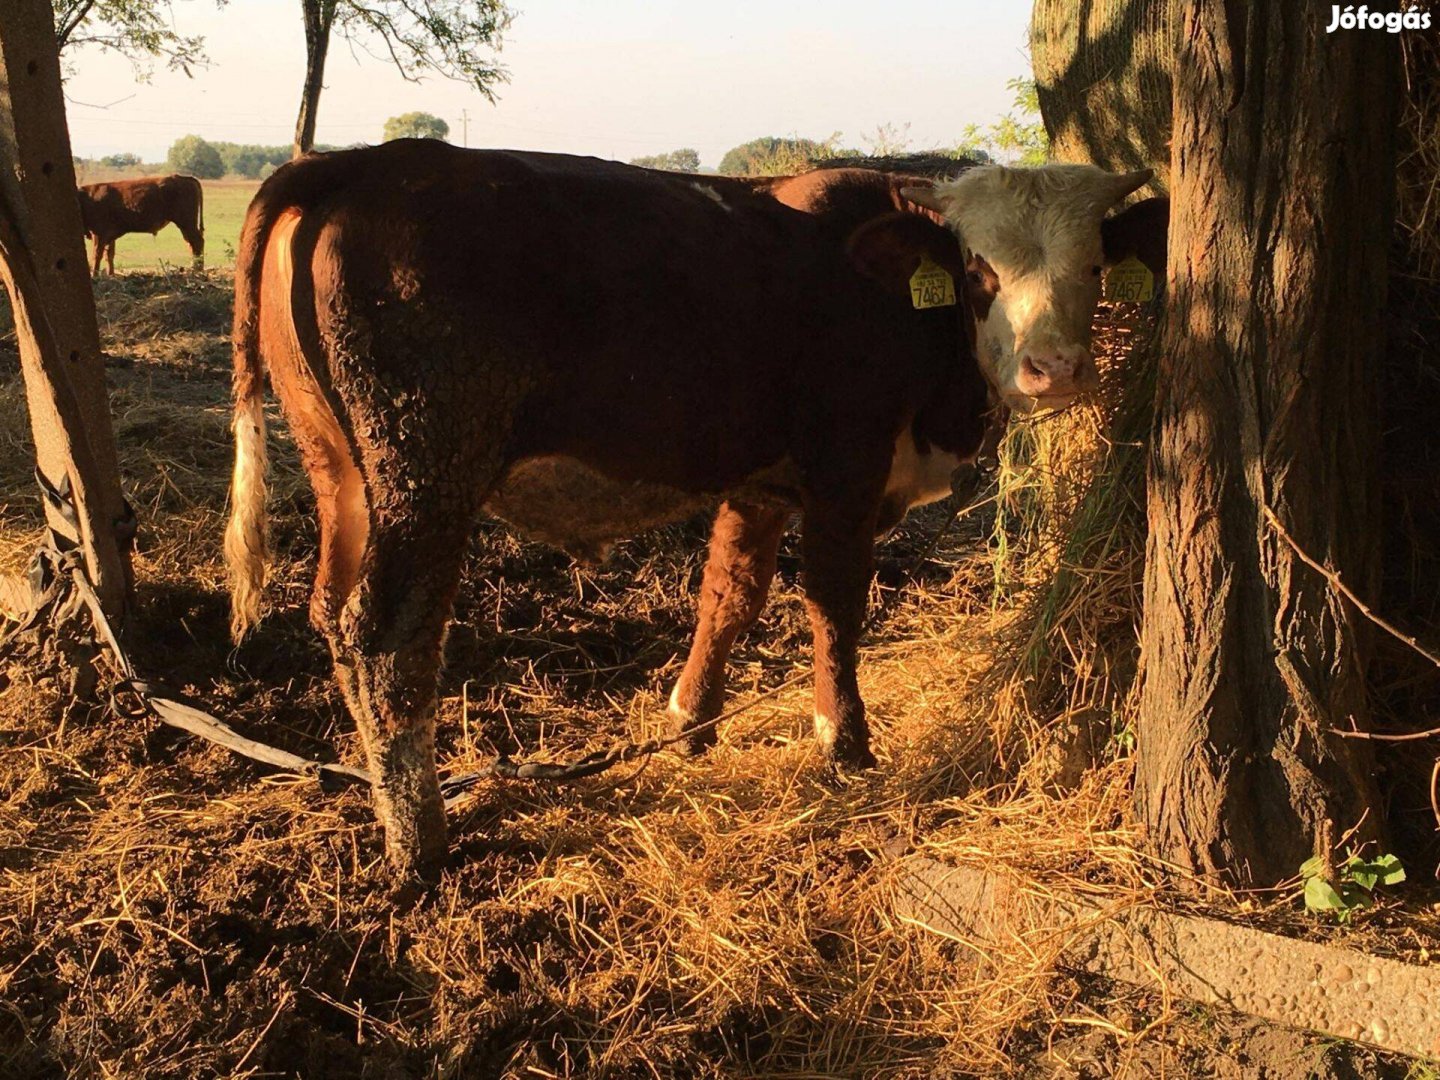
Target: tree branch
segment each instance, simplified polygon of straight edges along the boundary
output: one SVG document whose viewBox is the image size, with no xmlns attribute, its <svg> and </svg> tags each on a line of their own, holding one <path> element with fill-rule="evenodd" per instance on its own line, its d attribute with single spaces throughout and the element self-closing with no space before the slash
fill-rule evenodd
<svg viewBox="0 0 1440 1080">
<path fill-rule="evenodd" d="M 62 16 L 56 30 L 56 39 L 57 49 L 63 49 L 69 41 L 71 35 L 85 19 L 95 4 L 96 0 L 82 0 L 79 4 L 71 8 L 68 14 Z"/>
</svg>

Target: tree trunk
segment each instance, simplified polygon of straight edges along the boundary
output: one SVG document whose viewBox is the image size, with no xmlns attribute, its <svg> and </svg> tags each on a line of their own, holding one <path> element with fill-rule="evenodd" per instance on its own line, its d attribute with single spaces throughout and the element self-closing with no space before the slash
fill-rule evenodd
<svg viewBox="0 0 1440 1080">
<path fill-rule="evenodd" d="M 292 157 L 299 157 L 313 149 L 320 96 L 323 89 L 324 72 L 331 30 L 338 0 L 301 0 L 306 42 L 306 71 L 292 153 Z"/>
<path fill-rule="evenodd" d="M 39 471 L 54 488 L 69 487 L 76 514 L 75 522 L 47 503 L 50 527 L 82 547 L 91 580 L 108 615 L 122 617 L 131 586 L 128 552 L 116 532 L 133 524 L 121 490 L 94 305 L 63 103 L 59 62 L 50 0 L 9 0 L 0 30 L 0 213 L 0 257 L 14 313 Z"/>
<path fill-rule="evenodd" d="M 1366 726 L 1365 623 L 1267 522 L 1267 507 L 1295 541 L 1365 597 L 1377 584 L 1376 387 L 1380 368 L 1395 160 L 1399 58 L 1395 35 L 1366 31 L 1325 33 L 1322 12 L 1307 5 L 1186 0 L 1181 15 L 1175 87 L 1169 294 L 1148 478 L 1149 534 L 1145 576 L 1144 663 L 1137 782 L 1138 807 L 1155 854 L 1184 868 L 1241 883 L 1271 885 L 1294 874 L 1333 825 L 1336 838 L 1359 823 L 1358 839 L 1376 837 L 1382 827 L 1369 747 L 1335 731 Z"/>
<path fill-rule="evenodd" d="M 1172 100 L 1172 82 L 1180 0 L 1035 0 L 1030 29 L 1030 44 L 1038 101 L 1056 160 L 1090 162 L 1115 172 L 1154 168 L 1157 174 L 1147 194 L 1162 194 L 1168 189 Z"/>
</svg>

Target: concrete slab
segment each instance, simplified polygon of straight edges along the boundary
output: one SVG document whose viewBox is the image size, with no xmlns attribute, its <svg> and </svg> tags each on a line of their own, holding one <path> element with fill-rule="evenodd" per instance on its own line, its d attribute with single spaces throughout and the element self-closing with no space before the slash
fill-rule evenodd
<svg viewBox="0 0 1440 1080">
<path fill-rule="evenodd" d="M 1042 897 L 1005 873 L 950 866 L 927 858 L 906 858 L 900 867 L 895 910 L 902 919 L 948 937 L 979 943 L 1008 941 L 1047 927 L 1067 938 L 1061 960 L 1065 966 L 1144 986 L 1163 986 L 1171 994 L 1208 1004 L 1220 1004 L 1272 1021 L 1440 1062 L 1440 965 L 1422 967 L 1339 947 L 1296 940 L 1225 922 L 1140 907 L 1112 913 L 1081 897 Z"/>
</svg>

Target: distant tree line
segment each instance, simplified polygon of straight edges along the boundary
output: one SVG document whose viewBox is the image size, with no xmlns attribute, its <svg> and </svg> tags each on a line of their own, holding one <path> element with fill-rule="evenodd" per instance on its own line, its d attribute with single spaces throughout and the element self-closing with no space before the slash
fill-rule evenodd
<svg viewBox="0 0 1440 1080">
<path fill-rule="evenodd" d="M 242 144 L 224 141 L 211 141 L 194 134 L 177 139 L 167 154 L 166 167 L 172 171 L 190 174 L 202 179 L 217 179 L 228 175 L 248 179 L 264 178 L 291 157 L 292 149 L 289 144 L 275 145 Z M 340 147 L 321 145 L 316 150 L 332 150 Z"/>
<path fill-rule="evenodd" d="M 692 148 L 680 148 L 669 152 L 639 157 L 631 160 L 630 164 L 640 167 L 686 173 L 697 173 L 700 168 L 699 152 Z"/>
<path fill-rule="evenodd" d="M 838 132 L 822 140 L 795 136 L 766 136 L 750 140 L 728 150 L 719 162 L 718 172 L 725 175 L 781 175 L 801 172 L 834 162 L 854 165 L 869 159 L 901 164 L 907 158 L 947 158 L 966 163 L 999 162 L 1033 166 L 1049 160 L 1049 140 L 1041 122 L 1034 80 L 1016 78 L 1006 84 L 1013 94 L 1011 111 L 986 126 L 968 125 L 957 145 L 914 152 L 909 150 L 908 125 L 882 124 L 872 133 L 861 138 L 866 150 L 842 146 Z M 686 148 L 632 159 L 631 164 L 680 172 L 699 172 L 699 154 L 691 149 Z"/>
<path fill-rule="evenodd" d="M 383 141 L 390 141 L 403 138 L 430 138 L 444 141 L 448 138 L 449 126 L 445 120 L 427 112 L 413 111 L 388 118 L 383 127 Z"/>
<path fill-rule="evenodd" d="M 179 172 L 205 179 L 228 177 L 248 179 L 263 179 L 291 157 L 290 144 L 272 146 L 208 140 L 192 133 L 175 140 L 162 162 L 145 162 L 140 155 L 129 152 L 114 153 L 95 159 L 75 157 L 77 173 L 92 175 L 96 172 L 150 175 L 166 172 Z M 319 145 L 316 150 L 335 150 L 339 146 Z"/>
<path fill-rule="evenodd" d="M 836 152 L 839 136 L 837 132 L 826 140 L 819 140 L 797 137 L 761 137 L 732 148 L 722 158 L 717 171 L 726 175 L 776 175 L 802 171 L 831 156 Z"/>
<path fill-rule="evenodd" d="M 867 158 L 900 160 L 907 156 L 908 125 L 883 124 L 863 139 L 869 150 L 842 148 L 838 131 L 825 139 L 767 136 L 751 140 L 730 149 L 720 160 L 718 171 L 726 175 L 779 175 L 805 171 L 839 159 L 850 165 Z M 924 151 L 926 157 L 941 156 L 969 162 L 1001 161 L 1029 165 L 1043 163 L 1049 155 L 1049 143 L 1039 117 L 1034 80 L 1016 79 L 1007 84 L 1014 94 L 1012 111 L 986 127 L 970 124 L 957 146 Z M 169 150 L 164 168 L 210 180 L 228 176 L 262 180 L 293 155 L 292 145 L 259 145 L 207 140 L 192 133 L 177 140 Z M 388 118 L 383 126 L 382 140 L 410 137 L 446 139 L 450 131 L 445 119 L 418 110 Z M 668 152 L 634 158 L 631 165 L 685 173 L 698 173 L 701 165 L 698 151 L 684 146 Z M 152 171 L 133 153 L 117 153 L 99 159 L 99 167 L 115 171 Z M 315 150 L 330 150 L 338 147 L 317 145 Z"/>
</svg>

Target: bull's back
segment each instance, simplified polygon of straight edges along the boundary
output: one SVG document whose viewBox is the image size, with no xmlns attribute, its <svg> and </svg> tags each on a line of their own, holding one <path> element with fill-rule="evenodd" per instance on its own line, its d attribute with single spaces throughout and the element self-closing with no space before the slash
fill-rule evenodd
<svg viewBox="0 0 1440 1080">
<path fill-rule="evenodd" d="M 316 301 L 334 381 L 423 396 L 452 428 L 499 395 L 516 401 L 508 437 L 516 455 L 569 454 L 594 462 L 611 474 L 719 488 L 782 457 L 800 366 L 819 348 L 816 312 L 835 296 L 838 258 L 807 218 L 770 200 L 740 192 L 718 194 L 703 182 L 668 179 L 610 163 L 540 154 L 481 152 L 390 144 L 354 154 L 344 187 L 306 209 L 315 238 Z"/>
<path fill-rule="evenodd" d="M 82 219 L 88 231 L 155 232 L 169 223 L 192 222 L 197 218 L 200 195 L 200 182 L 190 175 L 174 175 L 105 182 L 81 186 Z"/>
</svg>

